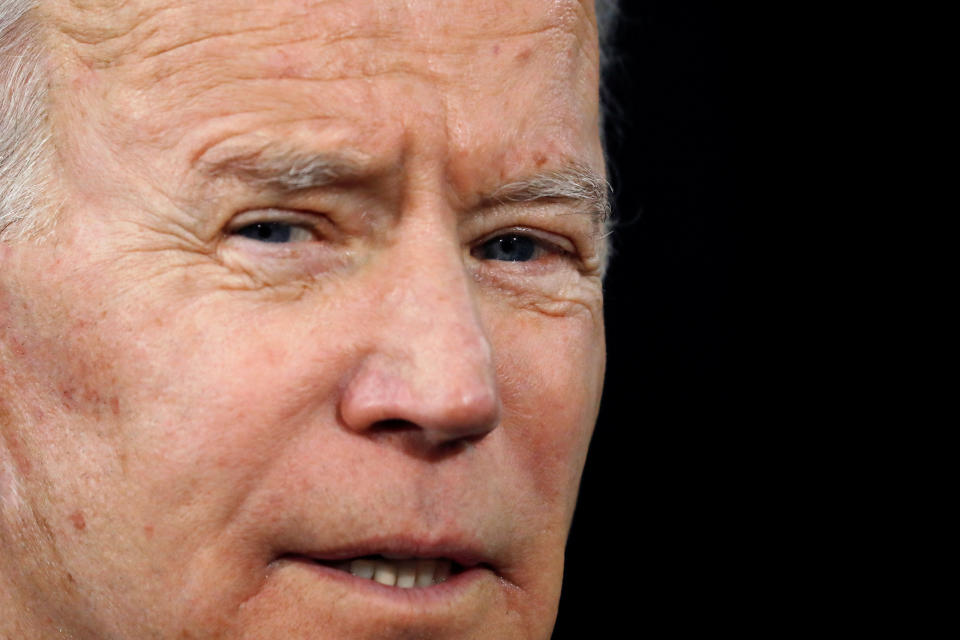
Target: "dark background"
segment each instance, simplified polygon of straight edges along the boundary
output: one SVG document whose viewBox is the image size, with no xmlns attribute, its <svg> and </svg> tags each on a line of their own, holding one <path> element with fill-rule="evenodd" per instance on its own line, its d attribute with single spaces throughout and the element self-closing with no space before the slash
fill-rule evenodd
<svg viewBox="0 0 960 640">
<path fill-rule="evenodd" d="M 605 285 L 608 363 L 604 400 L 586 468 L 568 550 L 564 587 L 554 639 L 661 637 L 710 628 L 736 593 L 736 535 L 742 502 L 737 495 L 740 407 L 747 396 L 744 355 L 738 337 L 738 310 L 745 308 L 736 293 L 741 240 L 735 155 L 737 138 L 733 119 L 735 50 L 744 28 L 717 3 L 676 0 L 622 0 L 615 57 L 606 77 L 612 115 L 606 127 L 618 222 L 613 242 L 615 253 Z"/>
</svg>

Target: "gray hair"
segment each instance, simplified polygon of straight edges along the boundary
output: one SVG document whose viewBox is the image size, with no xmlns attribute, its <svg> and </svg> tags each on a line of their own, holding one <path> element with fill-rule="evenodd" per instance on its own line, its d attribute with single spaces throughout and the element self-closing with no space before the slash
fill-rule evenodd
<svg viewBox="0 0 960 640">
<path fill-rule="evenodd" d="M 40 199 L 44 196 L 48 174 L 43 168 L 48 130 L 46 119 L 46 82 L 43 72 L 43 54 L 37 31 L 38 27 L 29 14 L 37 0 L 0 0 L 0 240 L 37 232 L 44 216 L 38 215 L 36 210 L 44 206 Z"/>
<path fill-rule="evenodd" d="M 53 206 L 48 197 L 49 172 L 44 170 L 49 132 L 46 114 L 46 80 L 43 73 L 43 52 L 36 24 L 30 14 L 38 0 L 0 0 L 0 241 L 37 235 L 50 214 L 41 210 Z M 601 66 L 606 66 L 618 9 L 618 0 L 595 0 L 601 48 Z"/>
<path fill-rule="evenodd" d="M 610 55 L 613 44 L 614 33 L 619 13 L 619 0 L 595 0 L 596 11 L 600 43 L 601 63 L 601 68 L 605 68 L 610 60 Z"/>
</svg>

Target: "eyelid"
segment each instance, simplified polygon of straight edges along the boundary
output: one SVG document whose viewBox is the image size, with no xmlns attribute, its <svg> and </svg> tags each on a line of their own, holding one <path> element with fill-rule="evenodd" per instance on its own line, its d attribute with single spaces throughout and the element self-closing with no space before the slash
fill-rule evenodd
<svg viewBox="0 0 960 640">
<path fill-rule="evenodd" d="M 516 235 L 530 237 L 540 241 L 541 245 L 546 245 L 551 248 L 556 252 L 576 255 L 578 253 L 577 248 L 569 239 L 559 235 L 541 230 L 523 226 L 515 226 L 513 227 L 503 228 L 487 234 L 483 236 L 474 243 L 474 246 L 480 246 L 492 239 L 502 236 L 509 235 Z"/>
<path fill-rule="evenodd" d="M 303 211 L 272 208 L 246 210 L 239 213 L 232 218 L 225 229 L 226 233 L 232 233 L 242 228 L 259 223 L 281 223 L 308 228 L 316 232 L 320 231 L 319 227 L 325 219 L 323 215 Z"/>
</svg>

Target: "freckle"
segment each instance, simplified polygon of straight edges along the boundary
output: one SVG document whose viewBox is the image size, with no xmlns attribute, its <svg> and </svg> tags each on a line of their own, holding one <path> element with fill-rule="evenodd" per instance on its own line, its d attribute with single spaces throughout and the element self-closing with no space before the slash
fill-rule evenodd
<svg viewBox="0 0 960 640">
<path fill-rule="evenodd" d="M 119 400 L 117 396 L 113 396 L 110 400 L 110 405 L 112 412 L 115 416 L 119 415 L 120 409 L 119 404 Z"/>
<path fill-rule="evenodd" d="M 80 531 L 84 530 L 86 525 L 84 516 L 81 511 L 77 511 L 72 514 L 69 517 L 73 525 L 76 529 Z"/>
<path fill-rule="evenodd" d="M 517 55 L 515 59 L 518 62 L 522 63 L 527 62 L 530 58 L 532 54 L 532 49 L 526 49 L 521 51 Z"/>
<path fill-rule="evenodd" d="M 75 579 L 70 572 L 67 572 L 67 578 L 70 583 L 74 583 L 76 582 Z"/>
<path fill-rule="evenodd" d="M 543 153 L 538 153 L 533 157 L 537 167 L 543 166 L 547 162 L 547 158 Z"/>
<path fill-rule="evenodd" d="M 153 537 L 154 533 L 154 526 L 152 525 L 147 525 L 145 526 L 144 527 L 144 532 L 147 538 L 149 539 Z"/>
<path fill-rule="evenodd" d="M 69 410 L 74 408 L 74 394 L 75 390 L 72 388 L 62 389 L 63 406 Z"/>
<path fill-rule="evenodd" d="M 7 447 L 12 456 L 14 464 L 24 477 L 29 476 L 32 470 L 32 465 L 30 460 L 24 453 L 22 443 L 15 432 L 6 436 Z"/>
</svg>

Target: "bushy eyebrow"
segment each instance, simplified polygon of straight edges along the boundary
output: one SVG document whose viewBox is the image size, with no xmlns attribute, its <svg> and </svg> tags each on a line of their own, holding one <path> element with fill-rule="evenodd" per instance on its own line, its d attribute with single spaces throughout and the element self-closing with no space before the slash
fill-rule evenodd
<svg viewBox="0 0 960 640">
<path fill-rule="evenodd" d="M 533 202 L 543 200 L 565 200 L 580 203 L 601 228 L 605 228 L 611 218 L 610 186 L 607 180 L 590 169 L 574 162 L 562 168 L 535 174 L 526 178 L 503 185 L 483 199 L 490 204 L 499 204 L 515 202 Z"/>
<path fill-rule="evenodd" d="M 257 188 L 281 192 L 303 191 L 361 179 L 372 174 L 357 157 L 341 153 L 300 153 L 272 148 L 230 154 L 212 161 L 202 161 L 198 163 L 206 176 L 213 179 L 232 178 Z M 606 179 L 587 167 L 576 163 L 570 163 L 560 168 L 542 172 L 502 185 L 481 199 L 482 206 L 554 200 L 573 201 L 591 216 L 600 229 L 605 229 L 610 220 L 610 187 Z"/>
<path fill-rule="evenodd" d="M 361 178 L 366 173 L 358 159 L 339 153 L 308 153 L 278 152 L 266 150 L 232 154 L 213 161 L 199 161 L 200 169 L 209 178 L 233 178 L 257 188 L 262 188 L 282 192 L 292 192 L 318 188 Z"/>
</svg>

